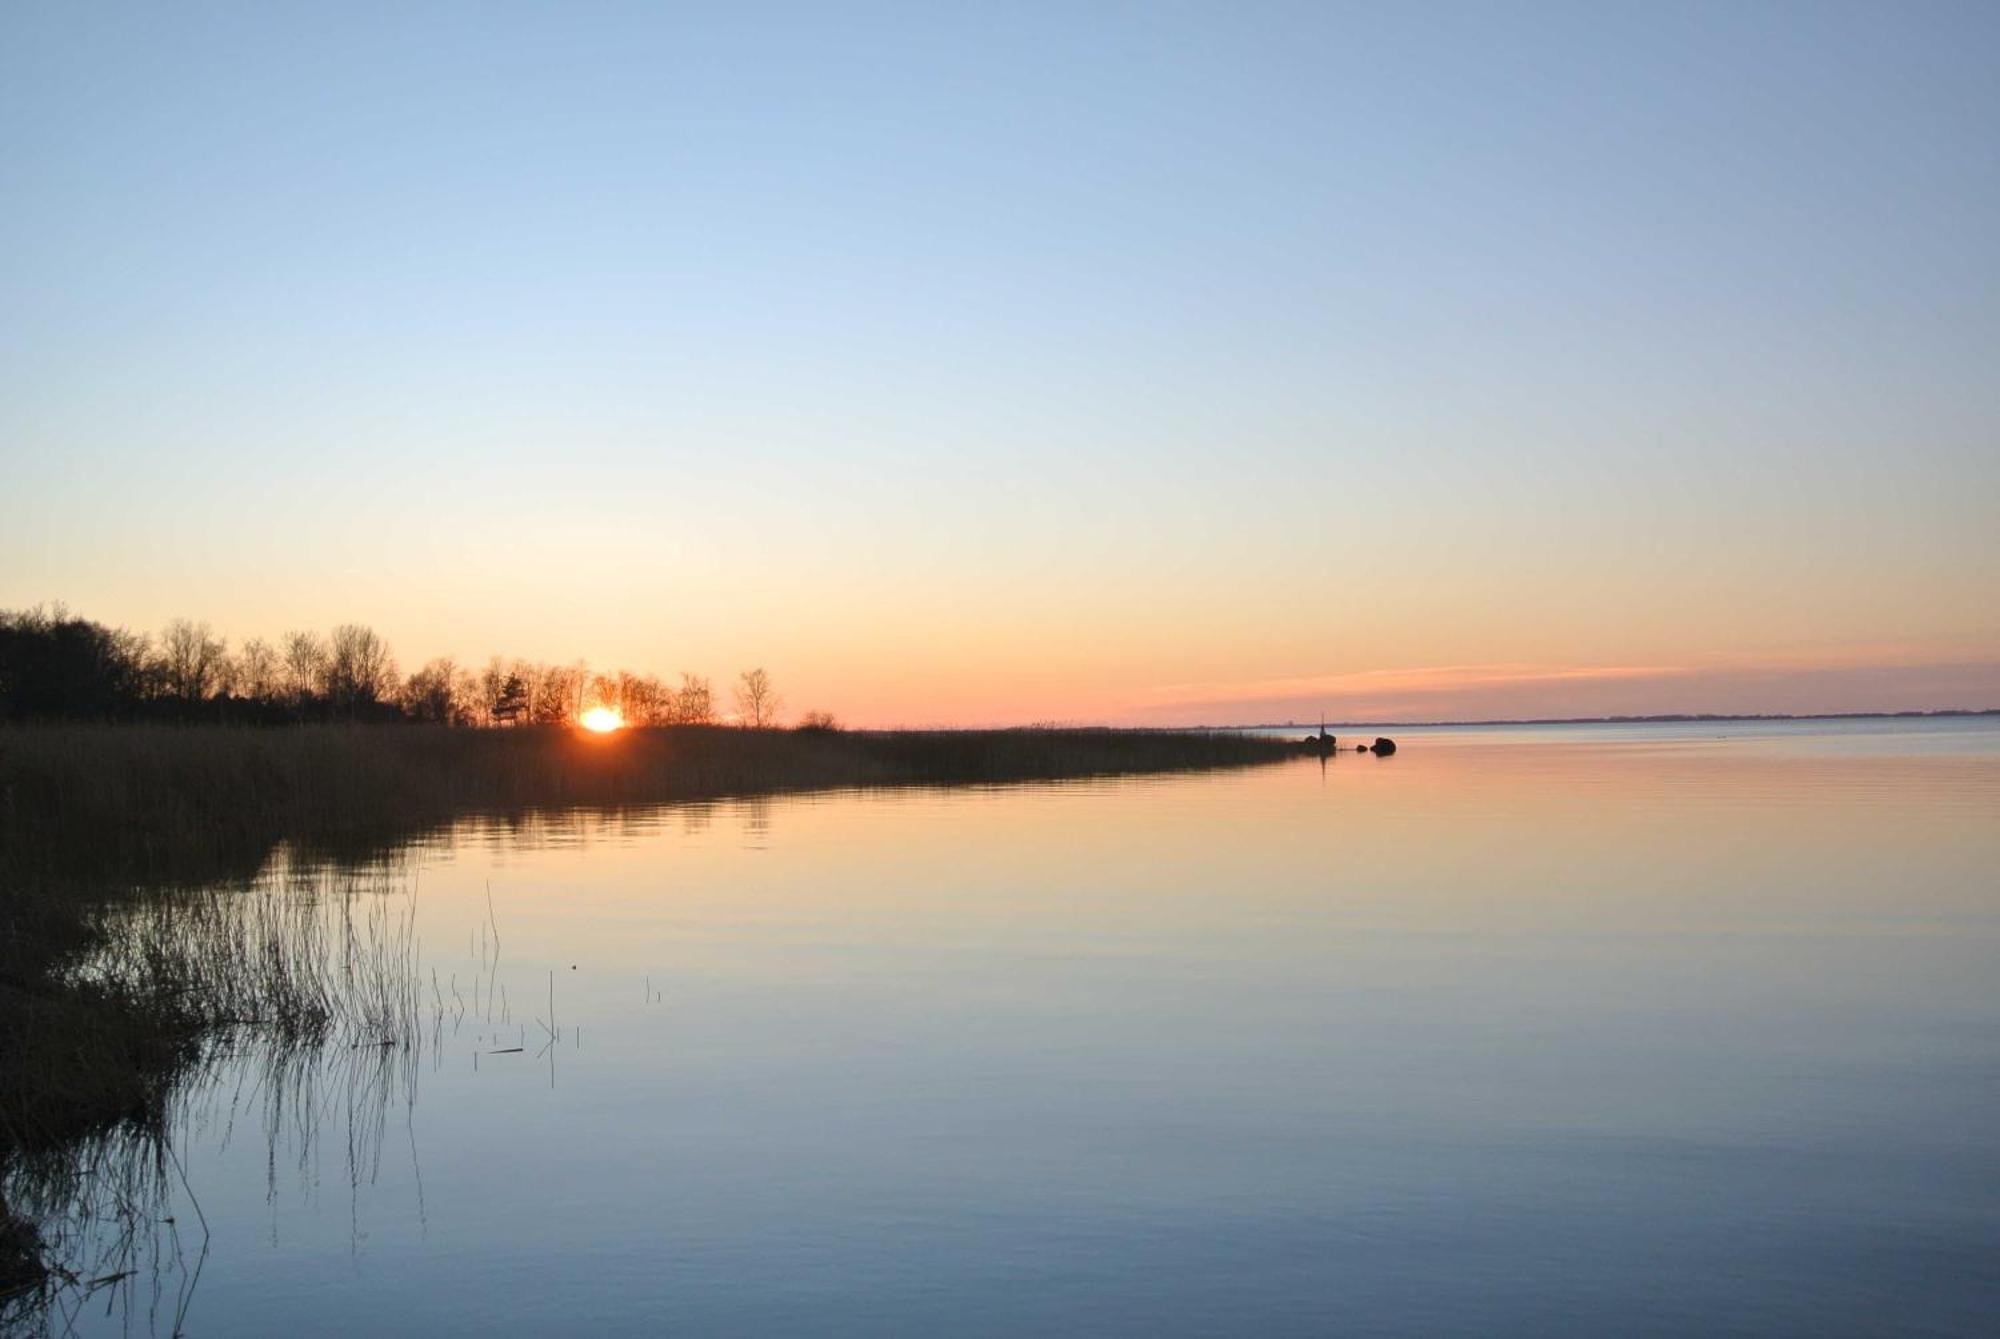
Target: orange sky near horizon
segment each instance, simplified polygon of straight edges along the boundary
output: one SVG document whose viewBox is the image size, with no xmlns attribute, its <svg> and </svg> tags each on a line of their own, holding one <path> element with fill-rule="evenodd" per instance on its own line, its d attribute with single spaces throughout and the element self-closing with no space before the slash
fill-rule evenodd
<svg viewBox="0 0 2000 1339">
<path fill-rule="evenodd" d="M 405 673 L 437 654 L 476 668 L 491 654 L 676 677 L 681 670 L 709 676 L 727 705 L 727 685 L 741 668 L 760 663 L 774 674 L 788 719 L 810 709 L 828 709 L 853 726 L 1061 723 L 1240 724 L 1287 720 L 1414 721 L 1685 713 L 1808 713 L 1992 708 L 2000 705 L 2000 654 L 1972 639 L 1791 646 L 1755 651 L 1659 652 L 1631 664 L 1521 659 L 1425 664 L 1422 652 L 1476 646 L 1410 627 L 1394 638 L 1385 625 L 1360 622 L 1379 635 L 1300 634 L 1284 624 L 1283 605 L 1265 612 L 1281 626 L 1257 628 L 1252 610 L 1223 608 L 1214 618 L 1163 610 L 1143 624 L 1135 607 L 1094 626 L 1089 614 L 1077 613 L 1067 636 L 1057 615 L 1004 617 L 972 607 L 914 610 L 908 623 L 857 610 L 850 625 L 751 613 L 719 618 L 720 635 L 694 617 L 649 619 L 601 611 L 602 625 L 586 627 L 584 610 L 558 605 L 539 636 L 533 626 L 540 604 L 509 610 L 510 639 L 480 637 L 483 618 L 448 601 L 386 588 L 374 614 L 333 601 L 301 600 L 303 616 L 232 619 L 228 607 L 138 609 L 117 599 L 68 601 L 74 612 L 146 632 L 182 615 L 205 619 L 235 647 L 249 634 L 272 640 L 288 629 L 362 620 L 385 633 Z M 0 608 L 37 603 L 0 581 Z M 1276 676 L 1259 673 L 1272 664 L 1304 671 Z M 1502 654 L 1523 654 L 1517 639 L 1496 645 Z"/>
<path fill-rule="evenodd" d="M 445 8 L 104 13 L 64 5 L 0 9 L 0 609 L 61 601 L 83 616 L 149 633 L 185 616 L 232 640 L 361 621 L 383 633 L 406 673 L 433 657 L 512 657 L 729 680 L 761 664 L 793 713 L 823 708 L 854 724 L 1187 723 L 1945 709 L 2000 707 L 2000 298 L 1991 240 L 2000 236 L 2000 18 L 1981 8 L 1661 7 L 1553 12 L 1532 25 L 1485 7 L 949 7 L 857 15 L 807 8 L 785 20 L 642 6 L 595 15 L 500 4 L 471 21 Z"/>
</svg>

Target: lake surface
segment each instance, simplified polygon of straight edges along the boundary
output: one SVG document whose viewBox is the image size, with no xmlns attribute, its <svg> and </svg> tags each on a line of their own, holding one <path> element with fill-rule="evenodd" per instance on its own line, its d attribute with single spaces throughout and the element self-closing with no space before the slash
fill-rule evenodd
<svg viewBox="0 0 2000 1339">
<path fill-rule="evenodd" d="M 170 1204 L 179 1248 L 75 1317 L 79 1333 L 167 1330 L 177 1309 L 187 1334 L 1104 1334 L 1993 1333 L 2000 1328 L 2000 721 L 1398 731 L 1403 750 L 1207 775 L 989 789 L 817 795 L 501 825 L 473 820 L 411 851 L 376 898 L 414 911 L 427 1019 L 417 1048 L 321 1057 L 286 1071 L 250 1054 L 224 1063 L 182 1103 Z"/>
</svg>

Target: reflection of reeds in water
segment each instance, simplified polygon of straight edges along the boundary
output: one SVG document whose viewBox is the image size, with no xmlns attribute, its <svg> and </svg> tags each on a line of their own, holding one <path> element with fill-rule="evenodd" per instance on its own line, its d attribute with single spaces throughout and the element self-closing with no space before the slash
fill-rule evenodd
<svg viewBox="0 0 2000 1339">
<path fill-rule="evenodd" d="M 155 1026 L 167 1015 L 175 1018 L 183 1043 L 157 1080 L 156 1100 L 66 1139 L 11 1140 L 0 1181 L 15 1248 L 37 1258 L 0 1303 L 0 1331 L 65 1333 L 84 1304 L 121 1311 L 128 1327 L 176 1334 L 206 1252 L 206 1228 L 174 1147 L 176 1132 L 232 1129 L 251 1110 L 260 1115 L 273 1196 L 283 1167 L 295 1166 L 304 1185 L 332 1118 L 342 1123 L 350 1192 L 379 1174 L 393 1111 L 412 1109 L 423 1036 L 412 897 L 394 868 L 342 873 L 280 859 L 252 886 L 140 893 L 103 908 L 96 949 L 69 969 L 66 984 L 100 1002 L 115 999 Z"/>
<path fill-rule="evenodd" d="M 8 1334 L 69 1333 L 85 1306 L 113 1309 L 153 1333 L 178 1333 L 205 1246 L 206 1232 L 197 1218 L 186 1233 L 174 1212 L 176 1167 L 162 1128 L 131 1122 L 74 1141 L 59 1153 L 13 1160 L 6 1171 L 5 1196 L 17 1231 L 30 1234 L 26 1246 L 40 1255 L 40 1278 L 8 1293 L 0 1304 L 0 1331 Z"/>
<path fill-rule="evenodd" d="M 133 999 L 176 999 L 210 1027 L 250 1027 L 287 1042 L 321 1042 L 337 1037 L 354 1043 L 395 1044 L 409 1036 L 418 1010 L 413 967 L 412 906 L 384 890 L 384 877 L 296 868 L 280 852 L 272 872 L 247 889 L 213 888 L 156 892 L 111 906 L 101 948 L 75 970 L 92 985 Z"/>
</svg>

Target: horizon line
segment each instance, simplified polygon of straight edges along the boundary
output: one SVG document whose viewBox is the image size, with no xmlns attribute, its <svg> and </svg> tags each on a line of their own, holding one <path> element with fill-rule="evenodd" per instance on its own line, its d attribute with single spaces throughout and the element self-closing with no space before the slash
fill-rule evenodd
<svg viewBox="0 0 2000 1339">
<path fill-rule="evenodd" d="M 2000 706 L 1981 708 L 1950 708 L 1892 711 L 1860 711 L 1792 713 L 1674 713 L 1555 717 L 1405 720 L 1356 719 L 1324 722 L 1324 728 L 1421 728 L 1526 725 L 1671 723 L 1682 722 L 1731 722 L 1941 718 L 2000 716 Z M 1155 727 L 1162 729 L 1247 730 L 1299 728 L 1317 724 L 1294 719 L 1233 725 L 1205 724 Z"/>
</svg>

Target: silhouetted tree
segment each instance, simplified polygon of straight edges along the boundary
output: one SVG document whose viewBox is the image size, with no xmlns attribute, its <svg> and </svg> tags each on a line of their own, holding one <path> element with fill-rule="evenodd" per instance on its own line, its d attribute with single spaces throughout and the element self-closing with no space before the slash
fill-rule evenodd
<svg viewBox="0 0 2000 1339">
<path fill-rule="evenodd" d="M 459 696 L 460 675 L 453 661 L 446 656 L 431 660 L 410 676 L 402 688 L 400 703 L 405 714 L 418 721 L 448 724 L 464 724 L 467 703 Z"/>
<path fill-rule="evenodd" d="M 19 719 L 78 719 L 127 714 L 135 710 L 149 687 L 147 641 L 141 636 L 71 616 L 60 604 L 50 610 L 0 611 L 0 717 Z"/>
<path fill-rule="evenodd" d="M 559 724 L 575 721 L 585 675 L 582 666 L 540 666 L 530 713 L 531 719 L 538 723 Z"/>
<path fill-rule="evenodd" d="M 309 631 L 291 631 L 283 637 L 282 657 L 284 692 L 295 709 L 302 709 L 320 697 L 324 693 L 329 656 L 325 643 L 316 633 Z"/>
<path fill-rule="evenodd" d="M 259 703 L 273 703 L 279 698 L 282 687 L 282 667 L 278 653 L 268 644 L 257 637 L 244 642 L 235 660 L 232 690 L 238 695 Z"/>
<path fill-rule="evenodd" d="M 506 676 L 499 684 L 490 700 L 489 718 L 496 723 L 516 724 L 528 715 L 531 703 L 531 692 L 528 680 L 518 671 Z"/>
<path fill-rule="evenodd" d="M 837 720 L 831 712 L 820 710 L 809 710 L 800 717 L 795 729 L 802 732 L 815 732 L 826 733 L 837 732 L 840 728 Z"/>
<path fill-rule="evenodd" d="M 768 674 L 762 667 L 743 672 L 733 692 L 741 723 L 749 728 L 764 728 L 776 724 L 781 700 L 772 685 Z"/>
<path fill-rule="evenodd" d="M 162 691 L 184 707 L 190 707 L 206 700 L 221 689 L 227 665 L 226 642 L 213 637 L 209 624 L 180 619 L 171 622 L 163 632 L 157 664 Z"/>
<path fill-rule="evenodd" d="M 674 693 L 670 716 L 672 724 L 695 725 L 712 724 L 715 719 L 712 688 L 705 677 L 682 672 L 680 687 Z"/>
<path fill-rule="evenodd" d="M 344 624 L 334 629 L 329 639 L 325 676 L 325 692 L 333 707 L 351 714 L 372 707 L 392 696 L 395 680 L 393 660 L 386 644 L 373 630 L 359 624 Z"/>
<path fill-rule="evenodd" d="M 506 672 L 499 656 L 492 656 L 477 676 L 474 689 L 477 721 L 481 724 L 494 724 L 493 710 L 506 683 Z"/>
<path fill-rule="evenodd" d="M 581 698 L 582 708 L 604 707 L 623 713 L 623 707 L 620 679 L 617 675 L 606 673 L 587 675 Z"/>
<path fill-rule="evenodd" d="M 669 696 L 657 678 L 650 676 L 639 676 L 621 670 L 616 677 L 616 689 L 619 708 L 629 724 L 666 724 L 666 700 Z"/>
<path fill-rule="evenodd" d="M 344 624 L 325 637 L 309 631 L 288 631 L 276 646 L 252 637 L 234 657 L 207 624 L 177 619 L 163 630 L 159 642 L 70 616 L 58 605 L 51 611 L 0 612 L 0 719 L 128 717 L 270 722 L 282 719 L 413 720 L 465 725 L 574 722 L 582 709 L 598 705 L 616 708 L 633 725 L 708 725 L 716 720 L 715 692 L 707 678 L 683 672 L 675 689 L 650 676 L 623 671 L 591 674 L 583 664 L 551 665 L 494 657 L 476 675 L 441 656 L 400 680 L 388 645 L 365 625 Z M 778 725 L 781 701 L 762 667 L 742 673 L 732 692 L 742 724 L 759 729 Z M 802 730 L 837 730 L 832 714 L 815 711 L 801 719 Z"/>
</svg>

